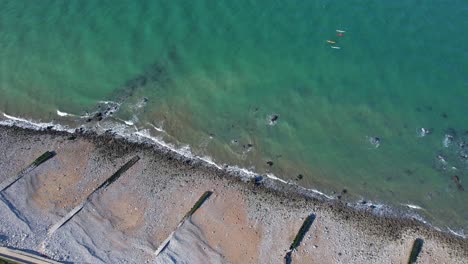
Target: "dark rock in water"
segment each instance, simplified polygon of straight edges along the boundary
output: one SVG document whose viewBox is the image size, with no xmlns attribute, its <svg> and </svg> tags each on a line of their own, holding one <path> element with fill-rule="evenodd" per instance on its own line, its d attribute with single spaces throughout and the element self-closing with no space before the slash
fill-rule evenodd
<svg viewBox="0 0 468 264">
<path fill-rule="evenodd" d="M 253 145 L 249 143 L 244 145 L 243 146 L 244 149 L 249 149 L 253 147 Z"/>
<path fill-rule="evenodd" d="M 460 155 L 461 158 L 464 159 L 468 159 L 468 153 L 464 152 L 461 152 Z"/>
<path fill-rule="evenodd" d="M 341 199 L 342 197 L 343 196 L 339 195 L 338 194 L 337 199 Z"/>
<path fill-rule="evenodd" d="M 67 138 L 69 140 L 75 140 L 77 138 L 76 135 L 72 135 Z"/>
<path fill-rule="evenodd" d="M 456 185 L 459 191 L 464 191 L 464 189 L 462 185 L 461 184 L 459 177 L 456 175 L 452 177 L 452 179 Z"/>
<path fill-rule="evenodd" d="M 270 117 L 270 121 L 273 123 L 274 123 L 279 119 L 279 115 L 275 114 L 274 114 Z"/>
<path fill-rule="evenodd" d="M 297 177 L 298 181 L 299 180 L 303 179 L 303 175 L 301 174 L 300 173 Z"/>
<path fill-rule="evenodd" d="M 85 121 L 87 122 L 91 122 L 92 120 L 93 119 L 89 118 Z"/>
<path fill-rule="evenodd" d="M 148 102 L 148 98 L 144 97 L 143 100 L 143 102 L 146 102 L 144 103 Z"/>
<path fill-rule="evenodd" d="M 347 189 L 343 189 L 342 192 L 344 194 L 346 194 L 348 192 Z"/>
<path fill-rule="evenodd" d="M 260 185 L 264 180 L 264 178 L 262 176 L 258 175 L 256 177 L 255 175 L 254 181 L 256 185 Z"/>
<path fill-rule="evenodd" d="M 380 137 L 370 137 L 369 140 L 369 142 L 377 148 L 380 145 L 381 141 Z"/>
<path fill-rule="evenodd" d="M 364 205 L 367 204 L 367 201 L 364 200 L 359 203 Z"/>
<path fill-rule="evenodd" d="M 101 116 L 100 115 L 97 119 L 99 120 L 97 121 L 100 121 L 104 118 Z"/>
<path fill-rule="evenodd" d="M 441 114 L 441 116 L 442 118 L 447 119 L 448 117 L 448 116 L 445 112 Z"/>
<path fill-rule="evenodd" d="M 46 129 L 48 130 L 50 130 L 55 127 L 53 126 L 47 126 Z"/>
<path fill-rule="evenodd" d="M 95 116 L 96 118 L 101 117 L 102 117 L 102 113 L 100 112 L 96 113 Z"/>
<path fill-rule="evenodd" d="M 267 161 L 267 163 L 269 166 L 273 166 L 274 163 L 271 161 Z"/>
</svg>

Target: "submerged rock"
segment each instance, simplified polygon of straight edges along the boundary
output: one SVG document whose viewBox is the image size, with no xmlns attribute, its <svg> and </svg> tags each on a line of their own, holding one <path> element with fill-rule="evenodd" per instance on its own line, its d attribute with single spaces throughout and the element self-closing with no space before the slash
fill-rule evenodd
<svg viewBox="0 0 468 264">
<path fill-rule="evenodd" d="M 369 142 L 376 148 L 378 148 L 380 146 L 381 140 L 379 137 L 373 136 L 375 137 L 369 137 Z"/>
<path fill-rule="evenodd" d="M 273 114 L 269 116 L 269 124 L 271 125 L 275 125 L 277 122 L 279 118 L 279 115 L 277 114 Z"/>
<path fill-rule="evenodd" d="M 459 177 L 456 175 L 455 174 L 452 178 L 452 179 L 456 185 L 459 191 L 464 191 L 464 189 L 462 185 L 461 184 Z"/>
</svg>

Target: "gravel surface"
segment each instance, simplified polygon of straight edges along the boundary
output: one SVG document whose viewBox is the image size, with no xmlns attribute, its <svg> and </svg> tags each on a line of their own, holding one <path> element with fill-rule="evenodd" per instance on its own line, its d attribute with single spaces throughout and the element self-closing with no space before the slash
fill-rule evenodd
<svg viewBox="0 0 468 264">
<path fill-rule="evenodd" d="M 46 151 L 56 151 L 56 156 L 37 167 L 0 194 L 0 245 L 37 252 L 59 261 L 89 263 L 284 263 L 286 254 L 307 215 L 313 214 L 317 217 L 297 249 L 292 254 L 291 263 L 407 263 L 414 239 L 421 238 L 424 242 L 418 263 L 468 263 L 468 245 L 467 240 L 433 229 L 416 220 L 374 215 L 370 210 L 355 210 L 338 201 L 324 201 L 304 194 L 300 188 L 269 179 L 260 182 L 243 178 L 147 144 L 131 143 L 108 134 L 76 133 L 73 138 L 66 132 L 36 131 L 14 127 L 0 127 L 0 183 L 15 175 Z M 140 160 L 113 183 L 90 196 L 93 191 L 124 164 L 136 155 Z M 48 234 L 48 229 L 75 207 L 85 201 L 83 209 L 52 234 Z M 180 224 L 185 215 L 205 191 L 213 191 L 213 195 L 191 216 Z M 172 234 L 170 242 L 159 255 L 155 255 L 156 249 Z"/>
</svg>

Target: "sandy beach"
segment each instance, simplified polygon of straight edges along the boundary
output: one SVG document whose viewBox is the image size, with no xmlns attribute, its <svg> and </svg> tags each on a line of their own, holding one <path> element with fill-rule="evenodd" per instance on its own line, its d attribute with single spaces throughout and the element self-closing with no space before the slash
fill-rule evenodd
<svg viewBox="0 0 468 264">
<path fill-rule="evenodd" d="M 29 251 L 46 256 L 53 260 L 74 263 L 330 263 L 408 263 L 415 238 L 423 241 L 416 263 L 468 263 L 468 244 L 466 239 L 436 230 L 415 220 L 376 215 L 366 210 L 354 210 L 338 200 L 326 201 L 302 195 L 296 187 L 266 178 L 246 179 L 207 165 L 199 160 L 191 160 L 156 146 L 131 143 L 108 134 L 78 133 L 72 134 L 49 130 L 37 131 L 15 127 L 0 126 L 0 184 L 16 176 L 46 151 L 54 152 L 54 156 L 25 173 L 15 182 L 0 192 L 0 246 Z M 296 248 L 292 250 L 289 259 L 285 259 L 305 219 L 313 214 L 314 219 Z M 79 211 L 52 232 L 52 227 L 79 205 Z M 208 191 L 212 193 L 192 214 L 188 214 L 203 194 Z M 127 169 L 118 170 L 135 156 L 140 158 Z M 102 188 L 96 189 L 116 172 L 121 174 Z"/>
</svg>

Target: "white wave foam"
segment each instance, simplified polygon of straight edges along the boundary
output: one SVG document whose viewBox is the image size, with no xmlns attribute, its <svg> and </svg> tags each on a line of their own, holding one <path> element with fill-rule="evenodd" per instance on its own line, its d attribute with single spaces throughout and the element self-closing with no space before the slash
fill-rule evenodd
<svg viewBox="0 0 468 264">
<path fill-rule="evenodd" d="M 112 104 L 119 105 L 120 107 L 121 104 L 117 102 L 113 101 L 98 101 L 98 103 L 105 104 Z"/>
<path fill-rule="evenodd" d="M 67 116 L 76 116 L 76 115 L 65 112 L 63 112 L 57 109 L 56 111 L 57 115 L 64 117 Z"/>
<path fill-rule="evenodd" d="M 254 178 L 257 174 L 252 171 L 251 171 L 247 169 L 236 166 L 228 166 L 226 169 L 227 172 L 230 172 L 239 173 L 244 176 L 250 178 Z"/>
<path fill-rule="evenodd" d="M 122 121 L 127 125 L 132 126 L 135 124 L 133 122 L 129 120 L 130 121 L 124 120 Z"/>
<path fill-rule="evenodd" d="M 194 157 L 191 152 L 189 147 L 188 146 L 178 149 L 174 146 L 171 144 L 167 143 L 162 140 L 157 138 L 150 135 L 149 131 L 147 129 L 143 130 L 142 130 L 135 133 L 134 134 L 139 136 L 150 140 L 161 146 L 162 146 L 178 154 L 189 158 L 193 158 Z"/>
<path fill-rule="evenodd" d="M 421 207 L 416 205 L 410 204 L 401 204 L 412 209 L 423 210 L 425 209 Z"/>
<path fill-rule="evenodd" d="M 8 119 L 6 120 L 0 121 L 0 125 L 14 126 L 14 125 L 25 128 L 29 128 L 33 129 L 40 130 L 51 127 L 55 130 L 58 131 L 66 131 L 70 133 L 74 133 L 74 129 L 69 128 L 69 127 L 57 124 L 55 124 L 51 122 L 43 123 L 45 122 L 35 122 L 19 117 L 12 116 L 5 113 L 3 113 L 3 116 Z"/>
<path fill-rule="evenodd" d="M 448 231 L 455 235 L 464 239 L 466 239 L 466 237 L 463 232 L 464 231 L 460 231 L 460 233 L 457 232 L 453 230 L 448 227 L 447 226 Z"/>
<path fill-rule="evenodd" d="M 156 131 L 165 133 L 165 130 L 154 125 L 154 124 L 147 122 L 147 124 L 148 124 L 156 130 Z"/>
<path fill-rule="evenodd" d="M 281 179 L 270 173 L 265 175 L 267 176 L 267 177 L 271 179 L 279 181 L 286 184 L 290 184 L 288 182 L 282 179 Z"/>
<path fill-rule="evenodd" d="M 330 200 L 332 200 L 335 198 L 333 197 L 328 195 L 315 189 L 306 189 L 309 190 L 315 193 L 325 197 Z"/>
<path fill-rule="evenodd" d="M 202 156 L 204 157 L 197 157 L 201 160 L 221 170 L 222 170 L 222 167 L 215 163 L 211 158 L 212 157 L 206 156 Z"/>
</svg>

